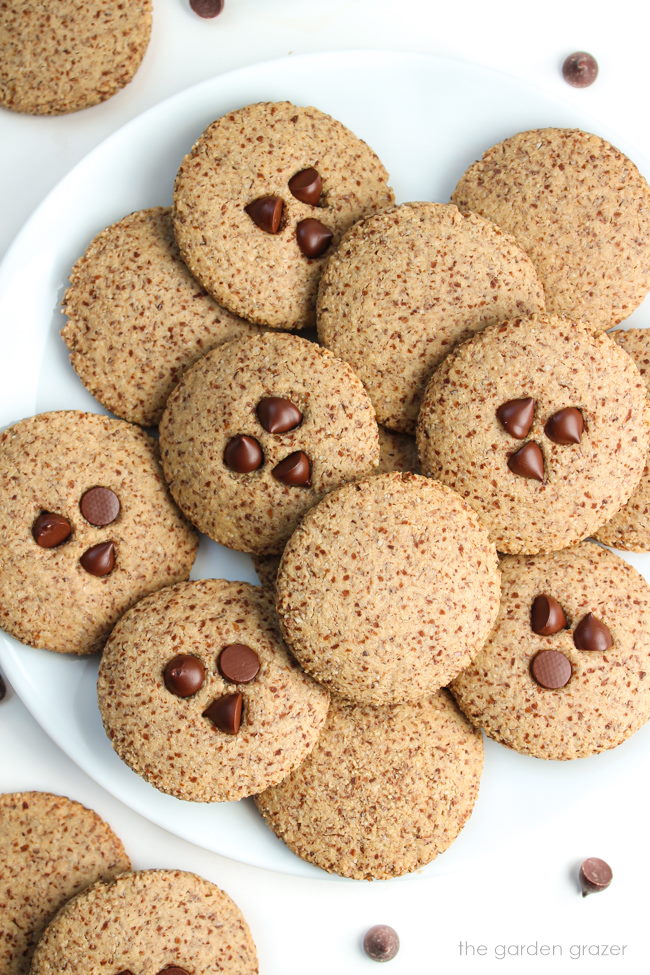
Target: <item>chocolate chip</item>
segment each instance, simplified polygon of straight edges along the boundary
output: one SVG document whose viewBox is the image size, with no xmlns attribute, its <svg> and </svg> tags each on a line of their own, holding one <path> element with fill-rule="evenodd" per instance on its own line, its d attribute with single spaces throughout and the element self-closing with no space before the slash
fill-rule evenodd
<svg viewBox="0 0 650 975">
<path fill-rule="evenodd" d="M 116 974 L 119 975 L 132 975 L 134 974 L 130 971 L 132 970 L 123 970 L 120 972 Z"/>
<path fill-rule="evenodd" d="M 543 594 L 535 597 L 531 609 L 531 627 L 534 633 L 545 636 L 555 634 L 567 626 L 566 616 L 560 604 L 554 597 Z"/>
<path fill-rule="evenodd" d="M 170 965 L 160 970 L 156 975 L 190 975 L 186 970 L 174 965 Z"/>
<path fill-rule="evenodd" d="M 4 700 L 6 696 L 7 691 L 6 684 L 1 674 L 0 677 L 0 701 Z"/>
<path fill-rule="evenodd" d="M 43 511 L 36 519 L 32 527 L 32 534 L 34 539 L 39 546 L 47 549 L 56 547 L 66 541 L 72 533 L 72 525 L 68 519 L 59 514 Z"/>
<path fill-rule="evenodd" d="M 533 441 L 529 441 L 508 457 L 507 467 L 516 475 L 529 479 L 533 479 L 543 482 L 544 478 L 544 459 L 541 449 L 537 443 Z"/>
<path fill-rule="evenodd" d="M 238 684 L 246 684 L 254 680 L 260 669 L 259 657 L 252 648 L 243 644 L 232 644 L 225 647 L 220 653 L 217 664 L 220 673 L 225 680 Z"/>
<path fill-rule="evenodd" d="M 612 647 L 613 639 L 610 631 L 605 624 L 590 612 L 582 618 L 576 627 L 573 636 L 574 643 L 577 649 L 587 651 L 605 651 Z"/>
<path fill-rule="evenodd" d="M 599 858 L 587 858 L 581 865 L 579 873 L 579 878 L 583 896 L 586 896 L 591 893 L 604 891 L 610 884 L 613 878 L 613 873 L 610 866 L 603 860 Z"/>
<path fill-rule="evenodd" d="M 283 199 L 270 195 L 257 198 L 244 208 L 246 212 L 257 226 L 266 233 L 277 235 L 281 228 L 284 209 Z"/>
<path fill-rule="evenodd" d="M 298 245 L 303 255 L 309 258 L 316 258 L 322 255 L 329 247 L 333 238 L 333 233 L 323 224 L 320 221 L 313 218 L 306 218 L 298 223 L 296 227 L 296 237 Z"/>
<path fill-rule="evenodd" d="M 573 407 L 568 407 L 555 412 L 547 421 L 544 429 L 547 437 L 556 444 L 565 445 L 580 443 L 584 429 L 584 419 L 581 411 Z"/>
<path fill-rule="evenodd" d="M 563 61 L 562 72 L 565 81 L 574 87 L 583 88 L 589 86 L 596 80 L 598 73 L 598 66 L 597 62 L 593 56 L 586 52 L 581 51 L 572 53 Z"/>
<path fill-rule="evenodd" d="M 163 676 L 166 688 L 173 694 L 181 698 L 186 698 L 192 696 L 200 690 L 205 680 L 206 670 L 201 660 L 192 654 L 179 654 L 169 660 L 164 669 Z"/>
<path fill-rule="evenodd" d="M 190 0 L 190 5 L 193 11 L 202 18 L 209 19 L 217 16 L 224 10 L 224 0 Z"/>
<path fill-rule="evenodd" d="M 116 494 L 108 487 L 96 486 L 89 489 L 84 493 L 80 501 L 80 509 L 83 516 L 89 523 L 97 527 L 104 527 L 115 521 L 120 512 L 120 501 Z"/>
<path fill-rule="evenodd" d="M 307 454 L 302 451 L 295 451 L 282 460 L 273 468 L 272 473 L 275 478 L 283 483 L 292 486 L 311 486 L 311 462 Z"/>
<path fill-rule="evenodd" d="M 288 184 L 290 191 L 295 198 L 304 203 L 314 206 L 318 204 L 322 191 L 322 179 L 316 168 L 310 167 L 297 173 L 290 179 Z"/>
<path fill-rule="evenodd" d="M 396 931 L 391 927 L 387 925 L 376 925 L 369 929 L 365 935 L 363 945 L 366 954 L 373 960 L 383 962 L 392 960 L 399 951 L 400 942 Z"/>
<path fill-rule="evenodd" d="M 538 652 L 531 662 L 530 668 L 532 676 L 540 686 L 549 689 L 556 689 L 565 686 L 570 680 L 572 673 L 572 667 L 570 661 L 562 652 L 552 650 Z"/>
<path fill-rule="evenodd" d="M 260 423 L 265 430 L 272 434 L 278 434 L 288 432 L 298 427 L 303 419 L 303 414 L 289 399 L 272 396 L 262 398 L 257 405 L 256 413 Z"/>
<path fill-rule="evenodd" d="M 202 715 L 208 718 L 218 729 L 228 734 L 237 734 L 241 726 L 243 703 L 243 694 L 236 692 L 214 699 Z"/>
<path fill-rule="evenodd" d="M 108 575 L 113 571 L 116 560 L 116 550 L 114 542 L 109 541 L 94 545 L 85 551 L 80 558 L 80 562 L 82 566 L 88 573 L 98 577 L 103 577 Z"/>
<path fill-rule="evenodd" d="M 238 473 L 250 473 L 260 468 L 264 461 L 264 456 L 260 445 L 256 439 L 245 435 L 237 435 L 229 440 L 224 451 L 224 462 L 228 468 Z"/>
<path fill-rule="evenodd" d="M 496 409 L 496 414 L 499 421 L 508 434 L 517 439 L 525 439 L 529 432 L 533 422 L 535 405 L 534 399 L 530 397 L 508 400 Z"/>
</svg>

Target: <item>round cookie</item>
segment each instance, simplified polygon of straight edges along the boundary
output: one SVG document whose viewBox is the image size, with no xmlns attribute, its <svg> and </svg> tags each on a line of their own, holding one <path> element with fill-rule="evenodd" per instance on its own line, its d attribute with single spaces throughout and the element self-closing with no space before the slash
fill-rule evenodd
<svg viewBox="0 0 650 975">
<path fill-rule="evenodd" d="M 511 554 L 555 551 L 583 539 L 604 523 L 629 499 L 641 476 L 649 441 L 645 385 L 631 359 L 606 334 L 595 334 L 573 319 L 541 315 L 493 326 L 464 343 L 439 366 L 426 389 L 418 422 L 418 447 L 423 472 L 451 486 L 477 511 L 499 550 Z"/>
<path fill-rule="evenodd" d="M 130 862 L 120 841 L 105 822 L 94 812 L 67 798 L 38 791 L 0 795 L 0 952 L 0 971 L 5 975 L 28 975 L 33 951 L 44 929 L 64 903 L 89 885 L 99 880 L 108 880 L 130 869 Z"/>
<path fill-rule="evenodd" d="M 376 213 L 353 225 L 329 259 L 320 282 L 318 301 L 318 329 L 321 342 L 350 364 L 366 386 L 381 424 L 413 434 L 423 390 L 435 367 L 455 345 L 486 326 L 517 316 L 544 310 L 544 294 L 531 261 L 511 236 L 475 214 L 461 214 L 455 206 L 432 203 L 408 203 Z"/>
<path fill-rule="evenodd" d="M 319 737 L 328 709 L 328 694 L 301 671 L 289 655 L 279 634 L 271 599 L 261 588 L 240 582 L 205 579 L 162 590 L 141 601 L 118 622 L 105 647 L 98 678 L 99 705 L 106 733 L 119 756 L 135 771 L 159 789 L 183 799 L 207 802 L 235 800 L 248 796 L 280 781 L 307 756 Z"/>
<path fill-rule="evenodd" d="M 362 704 L 383 705 L 418 699 L 445 685 L 467 665 L 485 640 L 498 612 L 499 580 L 496 551 L 472 509 L 455 492 L 427 478 L 407 473 L 388 473 L 346 486 L 328 495 L 306 515 L 284 550 L 276 584 L 277 610 L 285 638 L 304 669 L 340 696 Z"/>
<path fill-rule="evenodd" d="M 155 441 L 136 426 L 104 416 L 74 411 L 47 412 L 21 421 L 0 433 L 0 625 L 18 639 L 30 645 L 63 653 L 84 654 L 100 650 L 114 623 L 125 610 L 145 594 L 188 577 L 196 553 L 197 539 L 168 495 L 159 466 Z"/>
<path fill-rule="evenodd" d="M 550 555 L 508 556 L 501 561 L 502 595 L 498 620 L 488 640 L 469 667 L 450 685 L 456 700 L 469 719 L 491 737 L 516 750 L 541 758 L 563 760 L 583 757 L 617 746 L 642 726 L 650 717 L 650 587 L 635 569 L 608 550 L 589 542 Z"/>
<path fill-rule="evenodd" d="M 134 212 L 101 232 L 74 266 L 62 308 L 69 319 L 61 334 L 69 349 L 71 364 L 88 390 L 109 410 L 128 421 L 150 426 L 158 423 L 168 396 L 186 368 L 212 347 L 257 330 L 217 305 L 190 274 L 177 252 L 169 208 L 158 207 Z"/>
<path fill-rule="evenodd" d="M 394 196 L 387 184 L 388 174 L 374 152 L 340 122 L 312 107 L 299 107 L 288 102 L 253 104 L 221 117 L 206 129 L 180 167 L 175 183 L 173 216 L 177 241 L 187 266 L 212 296 L 227 308 L 250 321 L 281 328 L 298 329 L 313 323 L 318 282 L 323 266 L 323 254 L 338 243 L 344 231 L 364 215 L 392 203 Z"/>
<path fill-rule="evenodd" d="M 255 946 L 243 915 L 229 896 L 213 884 L 194 874 L 177 870 L 149 870 L 124 875 L 109 883 L 97 883 L 67 904 L 48 927 L 35 953 L 31 975 L 161 975 L 165 972 L 177 975 L 257 975 L 258 967 Z"/>
<path fill-rule="evenodd" d="M 451 199 L 462 210 L 471 210 L 491 220 L 514 237 L 531 258 L 544 287 L 547 311 L 576 317 L 597 330 L 605 330 L 629 316 L 650 289 L 650 187 L 635 165 L 622 153 L 600 137 L 575 129 L 543 128 L 520 133 L 492 147 L 464 173 Z"/>
<path fill-rule="evenodd" d="M 15 111 L 38 115 L 56 115 L 76 111 L 106 100 L 130 82 L 141 62 L 149 42 L 152 20 L 152 0 L 137 0 L 127 3 L 122 0 L 96 0 L 88 5 L 73 0 L 58 0 L 54 3 L 45 3 L 41 0 L 5 0 L 0 6 L 0 104 Z"/>
<path fill-rule="evenodd" d="M 214 349 L 190 368 L 169 398 L 160 426 L 162 464 L 172 493 L 182 510 L 199 529 L 223 545 L 256 554 L 279 553 L 303 514 L 329 491 L 376 468 L 379 454 L 378 435 L 373 407 L 361 383 L 349 366 L 324 349 L 295 335 L 275 332 L 251 336 Z"/>
<path fill-rule="evenodd" d="M 483 761 L 483 740 L 458 710 L 445 690 L 419 701 L 387 708 L 352 705 L 333 698 L 324 733 L 310 757 L 284 781 L 256 797 L 256 804 L 273 831 L 299 856 L 330 872 L 357 879 L 384 879 L 409 873 L 425 865 L 449 847 L 469 818 L 478 794 Z"/>
</svg>

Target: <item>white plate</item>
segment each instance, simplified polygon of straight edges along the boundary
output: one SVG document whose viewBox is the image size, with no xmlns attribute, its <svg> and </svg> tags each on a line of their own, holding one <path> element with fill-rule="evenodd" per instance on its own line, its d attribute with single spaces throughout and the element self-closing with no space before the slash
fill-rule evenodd
<svg viewBox="0 0 650 975">
<path fill-rule="evenodd" d="M 399 200 L 446 200 L 464 168 L 497 140 L 523 129 L 547 125 L 591 128 L 618 144 L 648 173 L 634 148 L 612 131 L 604 132 L 570 108 L 522 86 L 517 80 L 460 62 L 410 54 L 348 52 L 297 57 L 250 67 L 204 82 L 158 105 L 122 128 L 87 156 L 51 193 L 18 236 L 0 269 L 0 320 L 3 330 L 0 426 L 44 410 L 71 408 L 101 411 L 71 370 L 59 331 L 64 323 L 59 308 L 70 267 L 98 231 L 134 209 L 170 202 L 172 182 L 179 162 L 208 122 L 230 110 L 254 101 L 287 99 L 319 107 L 340 119 L 371 144 L 387 166 Z M 214 805 L 183 802 L 158 792 L 130 771 L 116 756 L 102 730 L 95 694 L 96 660 L 76 659 L 27 648 L 5 635 L 0 636 L 0 660 L 10 681 L 38 722 L 80 767 L 128 806 L 176 835 L 234 859 L 288 873 L 317 876 L 322 872 L 295 857 L 262 823 L 251 801 Z M 487 742 L 486 765 L 480 799 L 470 822 L 450 851 L 422 872 L 442 875 L 506 844 L 514 834 L 537 827 L 552 815 L 566 814 L 573 802 L 590 792 L 615 794 L 628 776 L 649 774 L 650 726 L 613 752 L 573 763 L 540 762 Z M 257 581 L 249 559 L 203 540 L 192 577 L 212 576 Z M 648 574 L 649 556 L 628 559 Z"/>
</svg>

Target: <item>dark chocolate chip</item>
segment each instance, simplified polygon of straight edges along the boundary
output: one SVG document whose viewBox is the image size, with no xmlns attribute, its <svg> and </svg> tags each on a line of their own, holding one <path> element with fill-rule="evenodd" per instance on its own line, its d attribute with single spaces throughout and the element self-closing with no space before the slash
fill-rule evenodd
<svg viewBox="0 0 650 975">
<path fill-rule="evenodd" d="M 540 686 L 549 689 L 557 689 L 566 685 L 570 680 L 572 673 L 571 661 L 562 653 L 554 650 L 545 650 L 536 654 L 531 662 L 530 668 L 532 676 Z"/>
<path fill-rule="evenodd" d="M 554 597 L 543 594 L 535 597 L 531 609 L 531 627 L 534 633 L 546 636 L 555 634 L 567 626 L 566 616 L 560 604 Z"/>
<path fill-rule="evenodd" d="M 6 696 L 7 691 L 6 684 L 1 674 L 0 677 L 0 701 L 2 701 Z"/>
<path fill-rule="evenodd" d="M 132 975 L 134 974 L 130 971 L 132 970 L 123 970 L 116 974 L 119 975 Z"/>
<path fill-rule="evenodd" d="M 613 878 L 613 873 L 610 866 L 603 860 L 599 858 L 587 858 L 581 865 L 579 873 L 579 879 L 583 897 L 591 893 L 600 892 L 604 890 L 610 885 Z"/>
<path fill-rule="evenodd" d="M 186 970 L 174 965 L 169 965 L 159 971 L 156 975 L 190 975 Z"/>
<path fill-rule="evenodd" d="M 190 5 L 193 11 L 202 18 L 209 19 L 216 17 L 224 10 L 224 0 L 190 0 Z"/>
<path fill-rule="evenodd" d="M 577 649 L 587 651 L 605 651 L 612 647 L 613 640 L 610 629 L 590 611 L 582 618 L 576 627 L 573 636 L 574 643 Z"/>
<path fill-rule="evenodd" d="M 584 429 L 584 419 L 580 410 L 573 407 L 568 407 L 555 412 L 547 421 L 544 429 L 547 437 L 552 441 L 560 445 L 567 445 L 580 443 Z"/>
<path fill-rule="evenodd" d="M 496 414 L 499 421 L 508 434 L 517 439 L 525 439 L 531 428 L 534 416 L 535 402 L 533 398 L 527 397 L 507 401 L 497 408 Z"/>
<path fill-rule="evenodd" d="M 205 680 L 206 670 L 201 660 L 192 654 L 179 654 L 169 660 L 164 669 L 163 676 L 166 688 L 173 694 L 181 698 L 186 698 L 192 696 L 200 690 Z"/>
<path fill-rule="evenodd" d="M 224 679 L 232 683 L 241 684 L 251 683 L 260 671 L 260 659 L 254 650 L 245 644 L 232 644 L 225 647 L 219 655 L 217 663 L 219 671 Z"/>
<path fill-rule="evenodd" d="M 202 715 L 208 718 L 216 728 L 228 734 L 237 734 L 241 725 L 243 705 L 243 694 L 236 692 L 214 699 Z"/>
<path fill-rule="evenodd" d="M 529 479 L 533 479 L 544 482 L 544 460 L 542 451 L 538 444 L 533 441 L 529 441 L 508 457 L 507 467 L 515 474 L 521 477 Z"/>
<path fill-rule="evenodd" d="M 575 52 L 567 56 L 563 63 L 562 72 L 565 81 L 574 87 L 583 88 L 591 85 L 596 79 L 598 75 L 598 63 L 591 54 L 581 51 Z"/>
<path fill-rule="evenodd" d="M 80 558 L 80 562 L 82 566 L 88 573 L 100 577 L 108 576 L 113 570 L 116 562 L 116 548 L 114 542 L 109 541 L 94 545 L 85 551 Z"/>
<path fill-rule="evenodd" d="M 305 257 L 309 258 L 316 258 L 324 254 L 332 242 L 333 234 L 325 225 L 315 218 L 306 218 L 298 223 L 296 227 L 296 237 L 299 248 Z"/>
<path fill-rule="evenodd" d="M 272 434 L 278 434 L 288 432 L 298 427 L 303 419 L 303 414 L 289 399 L 272 396 L 262 398 L 257 405 L 256 413 L 260 423 L 265 430 Z"/>
<path fill-rule="evenodd" d="M 282 460 L 273 468 L 272 473 L 275 478 L 285 484 L 292 486 L 303 486 L 307 487 L 311 486 L 311 462 L 307 454 L 302 451 L 295 451 Z"/>
<path fill-rule="evenodd" d="M 120 512 L 120 501 L 114 491 L 106 487 L 96 486 L 87 490 L 83 495 L 80 501 L 80 509 L 83 516 L 89 523 L 97 527 L 104 527 L 115 521 Z"/>
<path fill-rule="evenodd" d="M 365 951 L 368 957 L 376 961 L 383 962 L 392 960 L 398 953 L 400 945 L 399 938 L 396 931 L 391 927 L 387 925 L 376 925 L 369 929 L 365 935 L 363 945 Z"/>
<path fill-rule="evenodd" d="M 293 196 L 303 203 L 315 206 L 318 204 L 322 191 L 322 179 L 316 168 L 310 167 L 295 174 L 289 181 L 289 189 Z"/>
<path fill-rule="evenodd" d="M 284 209 L 284 204 L 281 198 L 270 195 L 257 198 L 244 208 L 246 212 L 257 226 L 262 230 L 267 233 L 275 235 L 279 232 L 281 228 Z"/>
<path fill-rule="evenodd" d="M 255 438 L 244 435 L 237 435 L 229 440 L 224 451 L 224 462 L 228 468 L 238 473 L 249 473 L 258 469 L 263 465 L 264 457 L 260 444 Z"/>
<path fill-rule="evenodd" d="M 43 511 L 36 519 L 32 527 L 32 534 L 34 539 L 39 546 L 47 549 L 56 547 L 66 541 L 72 533 L 72 525 L 68 519 L 59 514 Z"/>
</svg>

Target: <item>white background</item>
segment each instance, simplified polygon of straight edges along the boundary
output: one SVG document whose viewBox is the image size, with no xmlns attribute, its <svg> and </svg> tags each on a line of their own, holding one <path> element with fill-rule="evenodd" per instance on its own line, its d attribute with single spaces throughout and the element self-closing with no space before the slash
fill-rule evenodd
<svg viewBox="0 0 650 975">
<path fill-rule="evenodd" d="M 95 808 L 115 826 L 137 868 L 174 866 L 199 872 L 225 888 L 243 908 L 258 945 L 262 975 L 317 975 L 369 973 L 376 969 L 358 948 L 363 931 L 373 923 L 391 923 L 400 933 L 403 948 L 388 970 L 395 975 L 473 972 L 648 972 L 647 906 L 650 866 L 647 840 L 649 783 L 631 778 L 617 794 L 603 781 L 600 796 L 590 791 L 589 800 L 549 819 L 546 829 L 490 852 L 473 871 L 470 867 L 451 875 L 372 884 L 294 878 L 246 867 L 184 843 L 136 816 L 92 783 L 44 735 L 13 694 L 0 705 L 0 791 L 36 788 L 65 793 Z M 419 0 L 226 0 L 226 12 L 212 22 L 193 16 L 184 0 L 156 0 L 152 42 L 134 83 L 107 103 L 76 115 L 52 119 L 29 118 L 0 111 L 0 256 L 35 205 L 66 171 L 105 136 L 149 106 L 201 79 L 261 60 L 307 51 L 364 47 L 413 50 L 450 55 L 503 70 L 583 109 L 586 114 L 625 133 L 650 158 L 648 35 L 650 17 L 637 2 L 610 4 L 548 0 L 542 5 L 474 0 L 444 6 Z M 564 55 L 575 49 L 588 49 L 598 58 L 602 72 L 594 87 L 581 91 L 568 88 L 558 72 Z M 605 894 L 584 899 L 578 895 L 574 874 L 580 859 L 600 855 L 614 866 L 615 882 Z M 495 960 L 494 945 L 529 945 L 535 942 L 562 945 L 564 957 Z M 627 944 L 623 958 L 571 959 L 570 945 Z M 459 941 L 487 945 L 487 956 L 473 958 L 459 956 Z M 1 322 L 2 329 L 19 327 L 20 322 Z"/>
</svg>

